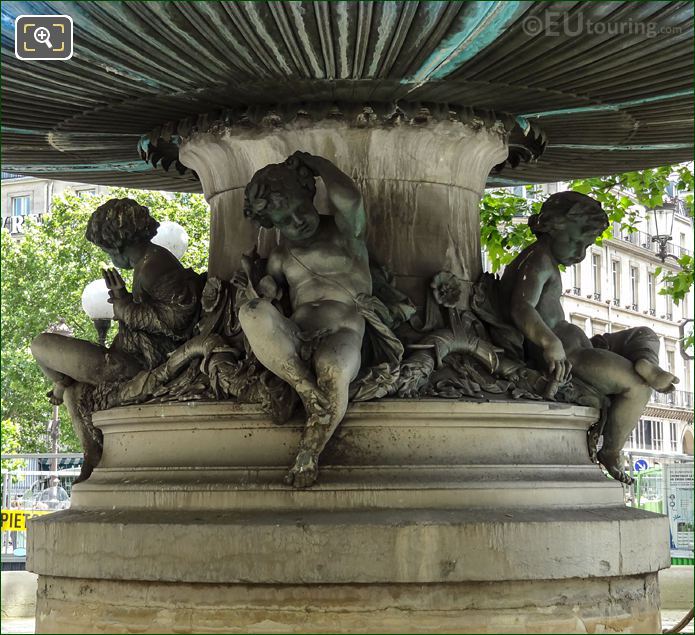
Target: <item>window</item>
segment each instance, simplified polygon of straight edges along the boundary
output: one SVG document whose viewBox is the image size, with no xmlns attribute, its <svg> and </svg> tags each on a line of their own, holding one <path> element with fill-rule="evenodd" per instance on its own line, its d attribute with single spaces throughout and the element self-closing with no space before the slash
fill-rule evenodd
<svg viewBox="0 0 695 635">
<path fill-rule="evenodd" d="M 653 420 L 651 421 L 652 433 L 652 450 L 663 450 L 663 421 Z"/>
<path fill-rule="evenodd" d="M 25 195 L 19 196 L 11 197 L 11 216 L 25 216 L 30 214 L 31 199 L 31 195 Z"/>
<path fill-rule="evenodd" d="M 608 331 L 606 323 L 598 320 L 592 319 L 592 335 L 602 335 Z"/>
<path fill-rule="evenodd" d="M 612 276 L 613 296 L 614 300 L 618 300 L 618 305 L 620 300 L 621 276 L 621 272 L 620 261 L 616 260 L 613 260 L 611 265 L 612 269 Z"/>
<path fill-rule="evenodd" d="M 622 237 L 622 233 L 621 224 L 618 222 L 613 222 L 612 227 L 613 238 L 621 239 Z"/>
<path fill-rule="evenodd" d="M 656 282 L 654 273 L 648 273 L 648 284 L 649 306 L 649 310 L 651 315 L 656 315 Z"/>
<path fill-rule="evenodd" d="M 639 270 L 637 266 L 630 266 L 630 277 L 631 299 L 631 304 L 633 309 L 637 310 L 638 305 L 639 283 Z"/>
<path fill-rule="evenodd" d="M 576 295 L 580 295 L 581 291 L 581 268 L 580 264 L 576 264 L 572 266 L 573 289 L 573 293 Z"/>
<path fill-rule="evenodd" d="M 601 256 L 598 254 L 592 254 L 592 273 L 594 288 L 594 300 L 600 300 L 601 296 Z"/>
<path fill-rule="evenodd" d="M 667 369 L 670 373 L 675 374 L 675 351 L 673 350 L 667 350 L 667 364 L 668 368 Z"/>
<path fill-rule="evenodd" d="M 85 198 L 96 195 L 96 189 L 92 188 L 88 189 L 76 190 L 76 195 L 80 198 Z"/>
<path fill-rule="evenodd" d="M 680 247 L 685 248 L 686 246 L 686 234 L 682 232 L 681 232 L 679 237 Z"/>
<path fill-rule="evenodd" d="M 662 450 L 663 444 L 663 421 L 647 419 L 641 418 L 629 439 L 630 446 L 638 449 L 657 450 Z"/>
<path fill-rule="evenodd" d="M 570 322 L 574 325 L 581 329 L 582 331 L 586 332 L 586 326 L 587 318 L 575 314 L 571 314 L 570 318 Z"/>
<path fill-rule="evenodd" d="M 669 422 L 670 432 L 670 446 L 671 452 L 678 452 L 678 427 L 676 422 Z"/>
<path fill-rule="evenodd" d="M 686 362 L 683 368 L 683 390 L 688 392 L 692 392 L 691 376 L 690 365 Z"/>
<path fill-rule="evenodd" d="M 673 300 L 672 296 L 668 295 L 666 297 L 666 319 L 671 320 L 673 319 Z"/>
</svg>

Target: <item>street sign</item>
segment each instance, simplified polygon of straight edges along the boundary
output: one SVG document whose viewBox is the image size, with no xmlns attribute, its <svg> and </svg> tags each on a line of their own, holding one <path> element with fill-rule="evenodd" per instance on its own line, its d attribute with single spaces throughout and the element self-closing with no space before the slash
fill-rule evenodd
<svg viewBox="0 0 695 635">
<path fill-rule="evenodd" d="M 52 511 L 32 511 L 2 509 L 2 531 L 26 531 L 26 521 L 33 517 L 52 513 Z"/>
<path fill-rule="evenodd" d="M 649 468 L 649 466 L 648 462 L 644 459 L 639 459 L 635 461 L 634 465 L 634 469 L 637 473 L 638 472 L 645 470 Z"/>
</svg>

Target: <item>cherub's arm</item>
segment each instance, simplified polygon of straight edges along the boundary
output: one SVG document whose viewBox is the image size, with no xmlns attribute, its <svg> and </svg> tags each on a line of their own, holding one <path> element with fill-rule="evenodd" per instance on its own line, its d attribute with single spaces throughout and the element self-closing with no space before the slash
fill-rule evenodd
<svg viewBox="0 0 695 635">
<path fill-rule="evenodd" d="M 340 231 L 354 238 L 363 238 L 366 228 L 366 217 L 362 195 L 353 180 L 327 159 L 304 152 L 298 151 L 292 155 L 316 173 L 324 181 L 329 199 L 335 211 L 335 221 Z"/>
<path fill-rule="evenodd" d="M 526 338 L 541 348 L 550 373 L 558 381 L 562 381 L 568 376 L 571 368 L 566 358 L 563 344 L 546 323 L 537 310 L 545 285 L 555 272 L 554 265 L 541 250 L 528 252 L 520 257 L 521 261 L 517 267 L 511 300 L 510 313 L 513 321 Z"/>
<path fill-rule="evenodd" d="M 272 300 L 282 298 L 282 289 L 286 282 L 283 270 L 283 256 L 278 250 L 274 250 L 269 257 L 267 265 L 267 274 L 259 283 L 259 291 L 262 296 Z"/>
</svg>

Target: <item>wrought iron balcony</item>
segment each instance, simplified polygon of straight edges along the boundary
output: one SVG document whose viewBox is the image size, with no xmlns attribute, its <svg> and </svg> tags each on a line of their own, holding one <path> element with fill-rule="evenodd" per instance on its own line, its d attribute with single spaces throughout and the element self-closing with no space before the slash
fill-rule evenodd
<svg viewBox="0 0 695 635">
<path fill-rule="evenodd" d="M 662 393 L 654 391 L 652 394 L 651 403 L 652 403 L 680 408 L 692 409 L 694 403 L 693 392 L 684 390 L 676 390 L 669 393 Z"/>
<path fill-rule="evenodd" d="M 645 249 L 655 254 L 659 252 L 658 244 L 652 240 L 652 235 L 645 232 L 639 231 L 628 233 L 617 229 L 614 233 L 614 238 Z M 692 252 L 686 248 L 669 241 L 667 244 L 667 253 L 672 254 L 679 258 L 684 255 L 691 255 Z"/>
</svg>

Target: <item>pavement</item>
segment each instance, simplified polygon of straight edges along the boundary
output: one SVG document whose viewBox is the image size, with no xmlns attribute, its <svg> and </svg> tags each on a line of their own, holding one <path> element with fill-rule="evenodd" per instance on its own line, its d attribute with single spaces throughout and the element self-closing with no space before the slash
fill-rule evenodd
<svg viewBox="0 0 695 635">
<path fill-rule="evenodd" d="M 0 633 L 5 634 L 34 634 L 35 618 L 8 618 L 0 620 Z"/>
<path fill-rule="evenodd" d="M 670 609 L 661 611 L 662 619 L 662 629 L 666 630 L 675 626 L 684 616 L 688 611 L 684 609 Z M 694 622 L 692 619 L 687 626 L 680 631 L 682 633 L 694 633 Z"/>
<path fill-rule="evenodd" d="M 34 634 L 34 618 L 9 618 L 1 620 L 0 627 L 0 633 L 5 634 Z M 677 624 L 687 611 L 685 610 L 662 610 L 662 628 L 665 629 L 671 628 Z M 694 633 L 694 624 L 692 620 L 681 632 L 684 633 Z"/>
</svg>

